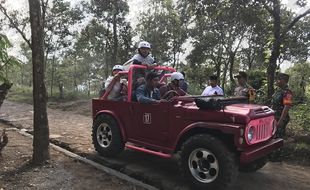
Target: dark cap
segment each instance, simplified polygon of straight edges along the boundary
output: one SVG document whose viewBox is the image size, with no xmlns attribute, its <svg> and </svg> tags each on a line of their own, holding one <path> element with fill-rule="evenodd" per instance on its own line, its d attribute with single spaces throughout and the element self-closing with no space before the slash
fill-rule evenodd
<svg viewBox="0 0 310 190">
<path fill-rule="evenodd" d="M 239 70 L 238 75 L 234 76 L 234 78 L 242 78 L 247 79 L 247 73 L 242 71 L 240 71 Z"/>
<path fill-rule="evenodd" d="M 284 73 L 276 73 L 276 79 L 279 80 L 285 80 L 287 83 L 289 79 L 289 75 Z"/>
<path fill-rule="evenodd" d="M 210 75 L 212 76 L 209 76 L 209 80 L 217 80 L 218 78 L 218 77 L 214 75 Z"/>
</svg>

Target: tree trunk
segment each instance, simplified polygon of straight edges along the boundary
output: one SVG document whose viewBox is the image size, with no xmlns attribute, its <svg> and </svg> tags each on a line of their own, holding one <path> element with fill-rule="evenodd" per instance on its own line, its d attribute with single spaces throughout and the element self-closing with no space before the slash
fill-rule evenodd
<svg viewBox="0 0 310 190">
<path fill-rule="evenodd" d="M 2 106 L 3 102 L 5 99 L 8 92 L 12 85 L 12 83 L 4 83 L 0 85 L 0 107 Z"/>
<path fill-rule="evenodd" d="M 109 57 L 108 53 L 109 55 L 108 49 L 109 51 L 109 40 L 108 42 L 109 36 L 109 23 L 106 30 L 106 38 L 105 51 L 104 49 L 105 55 L 105 66 L 104 73 L 107 79 L 108 77 L 111 72 L 109 69 Z"/>
<path fill-rule="evenodd" d="M 64 99 L 64 94 L 63 87 L 63 83 L 61 82 L 58 83 L 59 91 L 59 99 Z"/>
<path fill-rule="evenodd" d="M 235 81 L 233 75 L 234 65 L 235 57 L 236 53 L 234 52 L 229 52 L 229 76 L 231 87 L 234 87 L 235 85 Z"/>
<path fill-rule="evenodd" d="M 52 62 L 51 67 L 52 65 L 51 72 L 52 72 L 51 75 L 51 83 L 50 86 L 51 84 L 50 91 L 50 97 L 53 96 L 53 91 L 54 81 L 55 67 L 55 57 L 56 59 L 55 55 L 55 53 L 52 60 Z M 47 60 L 46 58 L 45 60 Z"/>
<path fill-rule="evenodd" d="M 274 75 L 277 65 L 277 60 L 280 54 L 281 42 L 281 36 L 280 32 L 281 28 L 280 11 L 280 5 L 278 1 L 274 1 L 273 12 L 274 21 L 273 25 L 274 35 L 274 39 L 271 56 L 270 55 L 269 62 L 267 69 L 267 80 L 268 84 L 267 95 L 269 102 L 274 92 Z"/>
<path fill-rule="evenodd" d="M 46 89 L 44 81 L 45 76 L 44 69 L 44 36 L 43 19 L 41 13 L 41 0 L 29 0 L 30 17 L 31 27 L 31 37 L 32 41 L 31 45 L 32 53 L 33 75 L 33 90 L 34 112 L 34 119 L 33 123 L 34 127 L 33 152 L 33 162 L 37 164 L 44 163 L 49 157 L 49 130 L 47 114 L 46 105 L 47 101 L 46 94 Z"/>
<path fill-rule="evenodd" d="M 113 50 L 112 61 L 115 63 L 113 64 L 118 63 L 117 57 L 118 51 L 118 43 L 117 26 L 117 17 L 119 10 L 118 1 L 115 1 L 114 10 L 115 8 L 113 16 L 113 47 L 114 45 Z"/>
<path fill-rule="evenodd" d="M 228 66 L 228 63 L 225 63 L 224 66 L 223 73 L 222 88 L 222 89 L 225 94 L 225 90 L 226 78 Z"/>
</svg>

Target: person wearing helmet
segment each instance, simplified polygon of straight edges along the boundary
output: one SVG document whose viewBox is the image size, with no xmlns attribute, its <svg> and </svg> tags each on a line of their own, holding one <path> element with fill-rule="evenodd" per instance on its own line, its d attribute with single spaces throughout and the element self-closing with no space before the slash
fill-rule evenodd
<svg viewBox="0 0 310 190">
<path fill-rule="evenodd" d="M 184 78 L 184 76 L 179 72 L 173 72 L 171 75 L 171 82 L 165 85 L 161 86 L 159 90 L 162 98 L 171 98 L 171 95 L 184 96 L 188 94 L 183 90 L 181 89 L 179 83 L 180 85 L 180 80 L 183 80 Z"/>
<path fill-rule="evenodd" d="M 150 54 L 151 48 L 151 44 L 145 41 L 141 41 L 138 45 L 138 54 L 134 55 L 129 61 L 125 63 L 132 62 L 132 64 L 139 65 L 143 65 L 147 67 L 149 69 L 148 70 L 137 68 L 133 70 L 132 81 L 133 79 L 133 85 L 132 89 L 135 90 L 140 86 L 140 85 L 145 84 L 145 77 L 148 72 L 152 71 L 153 68 L 157 66 L 153 57 L 152 58 Z"/>
<path fill-rule="evenodd" d="M 153 68 L 153 67 L 157 66 L 153 57 L 152 58 L 150 54 L 151 48 L 151 44 L 145 41 L 141 41 L 138 45 L 138 54 L 134 55 L 132 59 L 133 60 L 133 64 L 141 65 L 145 65 L 145 66 Z"/>
<path fill-rule="evenodd" d="M 115 65 L 112 70 L 112 75 L 108 77 L 105 83 L 105 89 L 112 88 L 112 89 L 109 94 L 107 98 L 108 100 L 112 100 L 119 101 L 124 99 L 124 97 L 122 95 L 122 94 L 127 88 L 127 80 L 125 79 L 119 79 L 112 87 L 110 84 L 115 76 L 117 76 L 119 72 L 124 70 L 124 69 L 122 65 Z"/>
</svg>

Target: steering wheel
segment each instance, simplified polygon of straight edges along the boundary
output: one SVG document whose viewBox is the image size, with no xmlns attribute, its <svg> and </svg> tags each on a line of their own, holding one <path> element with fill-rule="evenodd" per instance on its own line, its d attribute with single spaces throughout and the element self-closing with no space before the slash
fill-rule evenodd
<svg viewBox="0 0 310 190">
<path fill-rule="evenodd" d="M 174 90 L 169 90 L 171 91 L 167 91 L 162 97 L 162 99 L 171 100 L 173 97 L 178 96 L 179 96 L 179 93 L 178 92 Z"/>
</svg>

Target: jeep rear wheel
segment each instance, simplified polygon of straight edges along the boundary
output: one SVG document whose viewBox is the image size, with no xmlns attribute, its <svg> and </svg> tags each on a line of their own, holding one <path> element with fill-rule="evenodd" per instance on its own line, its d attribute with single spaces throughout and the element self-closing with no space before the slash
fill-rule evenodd
<svg viewBox="0 0 310 190">
<path fill-rule="evenodd" d="M 180 167 L 182 171 L 185 176 L 196 188 L 201 189 L 229 189 L 234 183 L 238 175 L 238 170 L 236 158 L 236 155 L 226 147 L 224 143 L 218 139 L 210 135 L 205 134 L 202 134 L 191 137 L 183 144 L 181 151 Z"/>
<path fill-rule="evenodd" d="M 98 116 L 97 117 L 94 122 L 92 133 L 92 139 L 95 149 L 99 154 L 103 156 L 110 157 L 116 156 L 121 152 L 124 150 L 124 144 L 122 140 L 120 131 L 114 118 L 109 115 L 103 114 Z"/>
</svg>

